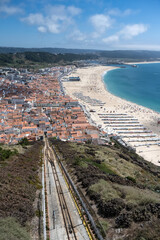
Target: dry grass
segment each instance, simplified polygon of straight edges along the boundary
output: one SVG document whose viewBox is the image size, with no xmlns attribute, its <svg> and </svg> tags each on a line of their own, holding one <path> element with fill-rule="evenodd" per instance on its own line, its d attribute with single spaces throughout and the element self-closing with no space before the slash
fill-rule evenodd
<svg viewBox="0 0 160 240">
<path fill-rule="evenodd" d="M 141 168 L 134 164 L 130 162 L 125 160 L 126 159 L 121 158 L 117 155 L 116 151 L 115 151 L 108 149 L 108 154 L 106 150 L 104 152 L 103 148 L 99 148 L 101 149 L 95 152 L 97 152 L 96 157 L 97 155 L 100 159 L 104 159 L 107 165 L 112 167 L 113 171 L 116 171 L 117 174 L 122 177 L 133 176 L 131 177 L 135 178 L 135 173 L 136 171 L 140 172 L 141 170 Z"/>
<path fill-rule="evenodd" d="M 30 238 L 29 233 L 25 230 L 27 229 L 23 228 L 14 218 L 7 217 L 9 218 L 0 218 L 0 240 L 30 240 Z"/>
<path fill-rule="evenodd" d="M 26 150 L 26 149 L 22 147 L 23 146 L 16 144 L 18 145 L 2 145 L 0 146 L 4 149 L 9 149 L 13 151 L 15 149 L 19 152 L 17 153 L 24 154 Z M 29 148 L 32 146 L 28 146 L 25 148 Z"/>
<path fill-rule="evenodd" d="M 101 220 L 99 221 L 102 226 L 104 231 L 107 232 L 107 231 L 110 226 L 110 225 L 107 220 Z"/>
<path fill-rule="evenodd" d="M 129 186 L 125 186 L 111 183 L 102 179 L 98 181 L 98 183 L 91 185 L 89 189 L 90 191 L 95 193 L 100 194 L 102 200 L 104 201 L 108 201 L 112 199 L 119 198 L 123 197 L 126 203 L 131 203 L 137 205 L 144 205 L 148 203 L 156 203 L 160 202 L 160 194 L 159 194 L 147 189 L 140 189 L 135 187 Z"/>
<path fill-rule="evenodd" d="M 147 189 L 141 189 L 130 186 L 126 186 L 115 184 L 114 183 L 114 187 L 115 187 L 125 195 L 125 201 L 128 203 L 130 203 L 138 205 L 144 205 L 148 203 L 159 203 L 160 201 L 160 194 L 159 194 Z"/>
<path fill-rule="evenodd" d="M 116 150 L 108 147 L 98 146 L 91 145 L 91 146 L 95 151 L 95 155 L 94 157 L 90 156 L 94 159 L 98 159 L 103 162 L 103 166 L 104 165 L 113 172 L 120 176 L 124 178 L 129 176 L 135 179 L 137 183 L 142 184 L 152 189 L 156 186 L 160 184 L 160 180 L 155 176 L 139 166 L 119 156 L 119 150 Z M 83 144 L 69 143 L 69 145 L 74 151 L 78 151 L 76 152 L 85 156 L 86 152 L 86 149 L 90 149 L 89 145 Z M 124 154 L 129 160 L 130 158 L 127 154 Z"/>
<path fill-rule="evenodd" d="M 110 183 L 102 179 L 98 181 L 98 183 L 91 185 L 89 189 L 92 193 L 93 192 L 97 193 L 101 195 L 101 199 L 105 201 L 106 199 L 107 201 L 112 199 L 119 198 L 120 196 L 120 191 L 117 190 L 113 188 L 113 184 Z"/>
</svg>

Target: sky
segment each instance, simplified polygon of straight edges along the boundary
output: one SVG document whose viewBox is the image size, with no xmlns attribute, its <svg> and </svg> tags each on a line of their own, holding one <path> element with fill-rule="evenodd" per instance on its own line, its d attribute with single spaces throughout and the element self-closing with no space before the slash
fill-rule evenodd
<svg viewBox="0 0 160 240">
<path fill-rule="evenodd" d="M 48 47 L 67 48 L 90 49 L 113 50 L 160 50 L 160 33 L 159 29 L 160 19 L 160 0 L 83 0 L 27 0 L 23 1 L 17 0 L 0 0 L 0 46 L 11 47 L 34 47 Z"/>
</svg>

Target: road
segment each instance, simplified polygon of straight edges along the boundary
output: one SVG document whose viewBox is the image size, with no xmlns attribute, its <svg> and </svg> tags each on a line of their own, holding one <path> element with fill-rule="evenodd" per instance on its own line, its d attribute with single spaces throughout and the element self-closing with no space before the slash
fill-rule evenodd
<svg viewBox="0 0 160 240">
<path fill-rule="evenodd" d="M 82 240 L 86 240 L 90 239 L 88 235 L 85 227 L 82 222 L 76 206 L 65 181 L 61 171 L 56 160 L 54 153 L 49 144 L 47 139 L 45 139 L 44 154 L 45 171 L 46 189 L 47 194 L 46 195 L 48 209 L 48 213 L 49 229 L 50 240 L 68 240 L 73 239 Z"/>
</svg>

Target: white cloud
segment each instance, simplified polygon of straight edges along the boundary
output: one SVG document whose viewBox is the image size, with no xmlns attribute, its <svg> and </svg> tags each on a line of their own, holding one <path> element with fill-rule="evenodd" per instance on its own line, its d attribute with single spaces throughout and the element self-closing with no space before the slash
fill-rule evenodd
<svg viewBox="0 0 160 240">
<path fill-rule="evenodd" d="M 133 14 L 133 11 L 130 9 L 126 9 L 122 14 L 123 16 L 127 16 Z"/>
<path fill-rule="evenodd" d="M 108 13 L 109 15 L 116 16 L 122 16 L 120 17 L 128 16 L 132 14 L 136 14 L 138 11 L 137 10 L 135 11 L 131 9 L 127 9 L 123 11 L 121 11 L 121 10 L 117 8 L 115 8 L 111 9 Z"/>
<path fill-rule="evenodd" d="M 108 28 L 110 28 L 113 22 L 113 21 L 109 16 L 102 14 L 95 14 L 97 15 L 92 15 L 94 16 L 90 17 L 90 20 L 92 24 L 96 30 L 99 34 L 103 34 Z"/>
<path fill-rule="evenodd" d="M 102 39 L 102 43 L 103 42 L 107 44 L 117 43 L 121 40 L 124 39 L 128 39 L 128 40 L 133 38 L 134 37 L 147 31 L 148 27 L 147 25 L 141 24 L 135 24 L 131 25 L 127 25 L 120 31 L 115 34 L 108 37 Z"/>
<path fill-rule="evenodd" d="M 17 6 L 14 6 L 10 5 L 10 1 L 8 0 L 0 0 L 0 13 L 6 14 L 8 15 L 12 15 L 16 14 L 20 13 L 19 14 L 23 12 L 23 9 Z"/>
<path fill-rule="evenodd" d="M 81 13 L 81 9 L 79 8 L 77 8 L 73 6 L 70 6 L 67 8 L 69 12 L 72 16 L 79 15 Z"/>
<path fill-rule="evenodd" d="M 55 5 L 53 6 L 47 6 L 46 9 L 46 14 L 43 14 L 43 15 L 40 13 L 30 14 L 29 16 L 22 19 L 21 20 L 29 24 L 37 26 L 39 32 L 50 32 L 56 34 L 61 32 L 65 30 L 66 28 L 74 23 L 74 17 L 79 14 L 81 13 L 81 9 L 71 6 L 67 7 L 63 5 Z"/>
<path fill-rule="evenodd" d="M 79 30 L 77 29 L 73 31 L 69 36 L 70 39 L 78 41 L 84 41 L 86 38 L 85 34 L 84 34 Z"/>
<path fill-rule="evenodd" d="M 98 32 L 94 32 L 90 35 L 92 36 L 90 37 L 95 39 L 100 37 L 101 35 L 102 34 Z"/>
<path fill-rule="evenodd" d="M 55 20 L 63 20 L 67 18 L 65 17 L 69 17 L 68 9 L 63 5 L 57 5 L 51 6 L 53 5 L 48 5 L 46 8 L 46 15 L 51 18 Z"/>
<path fill-rule="evenodd" d="M 40 25 L 45 23 L 45 20 L 42 14 L 38 13 L 34 14 L 29 14 L 29 16 L 25 18 L 22 19 L 23 21 L 28 23 L 32 25 Z"/>
<path fill-rule="evenodd" d="M 133 38 L 133 37 L 138 35 L 147 31 L 148 27 L 147 25 L 141 24 L 135 24 L 131 25 L 126 25 L 119 33 L 120 36 L 121 34 L 122 38 L 126 39 L 130 39 Z"/>
<path fill-rule="evenodd" d="M 24 11 L 22 9 L 18 7 L 11 6 L 7 7 L 9 6 L 3 6 L 1 7 L 0 8 L 0 12 L 10 15 L 17 14 L 17 13 L 21 13 Z"/>
<path fill-rule="evenodd" d="M 38 29 L 39 32 L 45 33 L 47 30 L 44 26 L 39 26 Z"/>
<path fill-rule="evenodd" d="M 115 44 L 114 43 L 119 41 L 119 36 L 117 35 L 112 35 L 106 38 L 102 39 L 103 42 L 107 44 L 113 44 L 111 43 Z"/>
<path fill-rule="evenodd" d="M 55 34 L 59 33 L 61 30 L 60 29 L 60 25 L 56 23 L 49 20 L 48 19 L 46 26 L 47 24 L 48 31 Z"/>
</svg>

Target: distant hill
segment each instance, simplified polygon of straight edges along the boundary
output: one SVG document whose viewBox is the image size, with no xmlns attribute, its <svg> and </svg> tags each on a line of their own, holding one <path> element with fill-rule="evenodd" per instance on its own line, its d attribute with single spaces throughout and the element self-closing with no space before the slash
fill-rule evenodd
<svg viewBox="0 0 160 240">
<path fill-rule="evenodd" d="M 46 52 L 56 54 L 60 54 L 58 53 L 64 54 L 69 53 L 78 54 L 95 53 L 99 51 L 97 50 L 93 50 L 77 49 L 73 49 L 57 48 L 23 48 L 7 47 L 0 47 L 0 53 L 15 53 L 32 52 Z"/>
<path fill-rule="evenodd" d="M 152 60 L 156 60 L 154 59 L 158 60 L 159 59 L 160 61 L 160 51 L 155 51 L 139 50 L 116 50 L 114 51 L 101 51 L 99 52 L 101 57 L 110 58 L 114 58 L 131 59 L 137 59 L 142 60 L 140 59 Z"/>
<path fill-rule="evenodd" d="M 93 54 L 99 56 L 97 57 L 111 58 L 128 59 L 151 60 L 155 60 L 160 59 L 160 51 L 156 51 L 140 50 L 117 50 L 111 51 L 105 50 L 101 50 L 81 49 L 76 49 L 56 48 L 23 48 L 5 47 L 0 47 L 0 53 L 15 53 L 34 52 L 45 52 L 55 54 L 68 54 L 66 53 L 73 54 Z"/>
<path fill-rule="evenodd" d="M 34 67 L 38 66 L 39 68 L 48 66 L 49 64 L 54 65 L 59 64 L 63 65 L 64 64 L 69 64 L 73 62 L 73 61 L 82 60 L 95 59 L 99 57 L 97 55 L 89 54 L 79 54 L 67 53 L 63 54 L 59 53 L 60 54 L 54 54 L 46 52 L 19 52 L 17 53 L 1 53 L 0 56 L 0 66 L 20 67 Z"/>
</svg>

